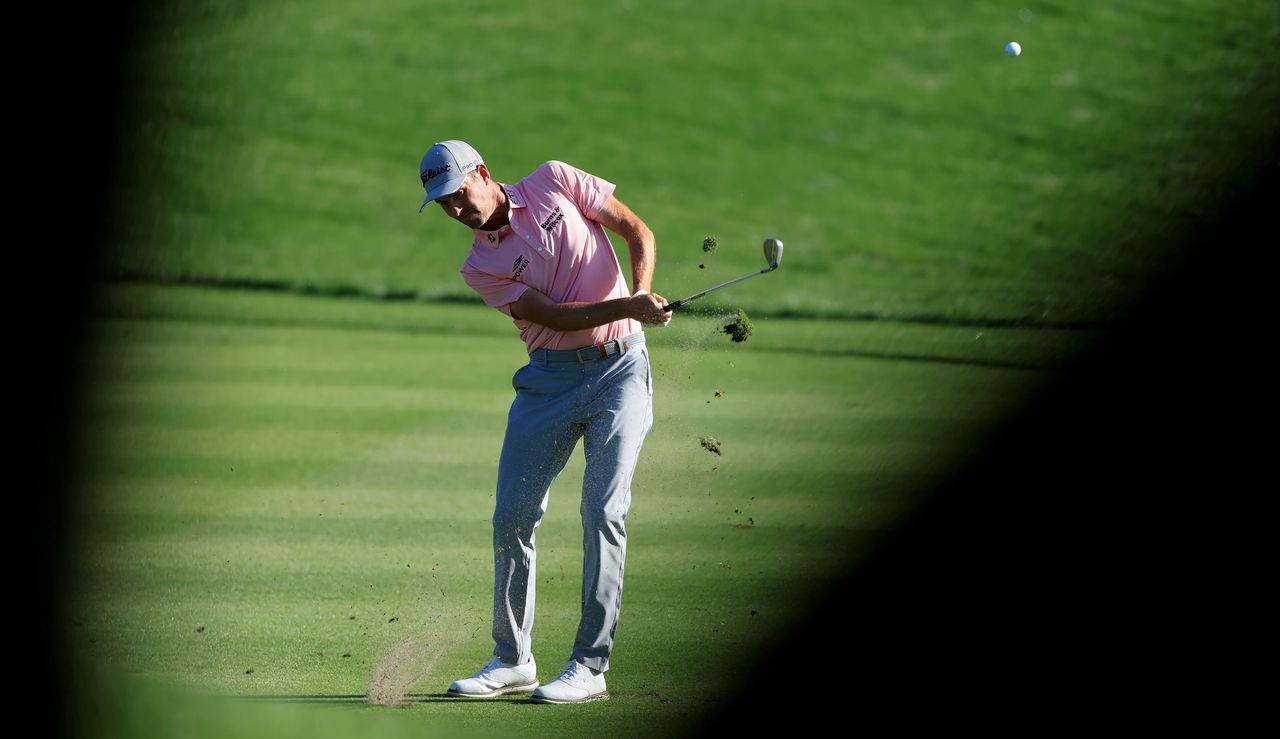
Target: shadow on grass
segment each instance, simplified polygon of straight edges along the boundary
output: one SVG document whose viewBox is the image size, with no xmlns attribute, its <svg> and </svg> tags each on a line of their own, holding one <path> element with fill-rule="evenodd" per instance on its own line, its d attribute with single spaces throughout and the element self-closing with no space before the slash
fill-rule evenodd
<svg viewBox="0 0 1280 739">
<path fill-rule="evenodd" d="M 104 282 L 125 285 L 187 286 L 205 287 L 231 291 L 259 292 L 350 299 L 366 301 L 484 306 L 478 295 L 467 292 L 430 292 L 411 289 L 401 290 L 374 290 L 354 284 L 316 284 L 311 282 L 199 275 L 164 276 L 135 272 L 117 271 L 99 276 Z M 894 323 L 950 327 L 983 328 L 1032 328 L 1066 330 L 1097 330 L 1113 327 L 1116 321 L 1109 317 L 1054 320 L 1031 316 L 1003 317 L 920 314 L 884 315 L 876 311 L 862 310 L 778 308 L 772 310 L 765 306 L 755 306 L 750 313 L 759 318 Z M 705 317 L 718 316 L 731 311 L 726 305 L 725 304 L 690 305 L 679 309 L 682 314 Z"/>
<path fill-rule="evenodd" d="M 752 348 L 754 351 L 827 357 L 853 358 L 967 366 L 987 368 L 1049 371 L 1065 369 L 1071 366 L 1070 362 L 1055 362 L 1043 363 L 977 359 L 870 351 L 854 349 L 835 349 L 787 346 L 781 347 Z"/>
<path fill-rule="evenodd" d="M 236 699 L 266 703 L 309 704 L 358 704 L 369 703 L 367 694 L 346 694 L 324 695 L 244 695 L 230 696 Z M 409 693 L 404 696 L 404 706 L 419 703 L 457 703 L 461 704 L 484 703 L 493 703 L 534 704 L 529 698 L 510 695 L 485 698 L 460 698 L 444 693 Z"/>
</svg>

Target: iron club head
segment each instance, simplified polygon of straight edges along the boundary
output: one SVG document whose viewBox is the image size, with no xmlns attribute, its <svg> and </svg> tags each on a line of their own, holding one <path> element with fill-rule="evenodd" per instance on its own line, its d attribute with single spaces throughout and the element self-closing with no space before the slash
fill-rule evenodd
<svg viewBox="0 0 1280 739">
<path fill-rule="evenodd" d="M 677 309 L 712 292 L 761 274 L 765 274 L 777 269 L 781 261 L 783 250 L 783 242 L 776 238 L 769 238 L 764 241 L 763 247 L 764 255 L 768 263 L 768 267 L 751 273 L 708 289 L 678 301 L 669 304 L 663 307 L 664 311 Z"/>
<path fill-rule="evenodd" d="M 784 245 L 782 241 L 776 238 L 768 238 L 764 240 L 763 247 L 764 255 L 769 265 L 770 271 L 778 268 L 783 254 Z"/>
</svg>

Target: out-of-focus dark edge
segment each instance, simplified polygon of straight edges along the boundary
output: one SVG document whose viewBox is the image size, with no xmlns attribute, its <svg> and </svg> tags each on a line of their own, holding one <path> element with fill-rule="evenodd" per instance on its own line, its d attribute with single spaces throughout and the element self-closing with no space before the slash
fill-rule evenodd
<svg viewBox="0 0 1280 739">
<path fill-rule="evenodd" d="M 1268 358 L 1276 341 L 1274 253 L 1280 186 L 1275 132 L 1265 146 L 1252 152 L 1235 198 L 1186 235 L 1186 248 L 1131 312 L 1046 394 L 1027 407 L 955 475 L 930 495 L 923 507 L 820 603 L 787 639 L 759 656 L 749 674 L 718 676 L 740 685 L 733 698 L 689 731 L 691 735 L 746 731 L 778 718 L 793 736 L 830 724 L 845 733 L 889 722 L 899 729 L 923 723 L 990 728 L 1243 726 L 1252 706 L 1262 706 L 1263 683 L 1248 677 L 1265 662 L 1264 607 L 1275 575 L 1264 546 L 1274 536 L 1262 511 L 1273 494 L 1275 372 Z"/>
<path fill-rule="evenodd" d="M 25 617 L 11 636 L 36 655 L 21 662 L 29 712 L 40 736 L 70 736 L 74 712 L 85 703 L 70 681 L 69 656 L 60 640 L 68 542 L 66 511 L 72 483 L 71 454 L 77 431 L 74 420 L 82 379 L 78 376 L 90 287 L 106 233 L 117 164 L 119 86 L 133 28 L 132 4 L 24 5 L 10 22 L 21 39 L 13 48 L 18 65 L 12 71 L 21 91 L 10 97 L 10 119 L 22 128 L 9 137 L 9 152 L 21 161 L 9 171 L 18 202 L 9 202 L 8 282 L 12 290 L 7 318 L 9 391 L 19 411 L 7 424 L 19 443 L 10 447 L 10 539 L 21 549 L 10 554 L 11 569 L 18 571 L 30 600 L 12 600 L 11 608 Z"/>
<path fill-rule="evenodd" d="M 929 498 L 929 502 L 817 607 L 791 640 L 774 645 L 747 675 L 706 675 L 741 685 L 733 698 L 689 730 L 695 735 L 761 728 L 776 717 L 791 735 L 828 724 L 847 734 L 873 723 L 1003 726 L 1146 726 L 1212 714 L 1220 726 L 1260 699 L 1263 688 L 1245 677 L 1269 666 L 1262 636 L 1262 604 L 1275 576 L 1264 576 L 1259 508 L 1275 484 L 1260 471 L 1273 437 L 1270 349 L 1275 339 L 1270 266 L 1276 234 L 1277 148 L 1273 137 L 1255 156 L 1260 165 L 1232 205 L 1188 235 L 1189 251 L 1122 322 L 1055 388 L 1003 429 L 988 448 Z M 87 296 L 111 201 L 119 133 L 117 92 L 134 28 L 131 3 L 49 8 L 46 16 L 13 18 L 16 29 L 58 29 L 48 43 L 30 38 L 10 116 L 31 129 L 10 141 L 22 164 L 9 170 L 20 200 L 10 204 L 11 234 L 26 234 L 10 245 L 11 283 L 19 286 L 8 311 L 10 388 L 19 406 L 11 478 L 26 481 L 10 491 L 12 539 L 23 544 L 9 559 L 24 577 L 38 618 L 14 635 L 48 655 L 21 663 L 43 736 L 67 736 L 83 697 L 70 682 L 59 633 L 70 460 Z"/>
</svg>

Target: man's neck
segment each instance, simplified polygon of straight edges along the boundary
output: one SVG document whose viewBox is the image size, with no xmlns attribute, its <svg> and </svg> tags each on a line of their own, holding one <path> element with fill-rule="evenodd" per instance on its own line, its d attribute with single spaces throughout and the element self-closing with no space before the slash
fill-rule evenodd
<svg viewBox="0 0 1280 739">
<path fill-rule="evenodd" d="M 494 213 L 488 221 L 481 226 L 479 230 L 484 231 L 496 231 L 508 225 L 509 223 L 510 202 L 504 188 L 499 184 L 495 183 L 499 190 L 499 204 Z"/>
</svg>

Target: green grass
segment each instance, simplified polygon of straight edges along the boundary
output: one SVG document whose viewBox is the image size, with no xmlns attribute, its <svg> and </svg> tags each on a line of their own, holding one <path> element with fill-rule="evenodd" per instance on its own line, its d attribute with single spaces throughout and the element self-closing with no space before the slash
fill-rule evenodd
<svg viewBox="0 0 1280 739">
<path fill-rule="evenodd" d="M 799 618 L 812 597 L 843 574 L 1022 399 L 1051 377 L 1066 341 L 1046 350 L 1038 330 L 985 330 L 994 352 L 968 328 L 764 319 L 749 343 L 734 345 L 709 317 L 681 317 L 666 331 L 649 331 L 656 378 L 655 423 L 634 484 L 626 602 L 607 703 L 576 712 L 530 711 L 508 701 L 466 705 L 437 699 L 449 681 L 477 669 L 489 652 L 490 545 L 488 520 L 511 375 L 521 358 L 519 343 L 491 310 L 467 306 L 420 306 L 200 288 L 131 286 L 105 290 L 84 372 L 92 378 L 81 423 L 80 489 L 73 520 L 75 588 L 67 603 L 69 646 L 82 665 L 124 674 L 202 694 L 316 700 L 315 711 L 384 713 L 392 709 L 358 706 L 375 667 L 399 638 L 422 636 L 444 652 L 413 692 L 409 709 L 381 722 L 446 721 L 484 730 L 511 720 L 537 733 L 589 727 L 632 734 L 672 732 L 718 703 L 734 685 L 711 677 L 733 673 Z M 568 653 L 577 619 L 580 555 L 576 492 L 583 466 L 579 453 L 553 488 L 550 510 L 541 530 L 537 652 L 546 674 Z M 722 441 L 722 457 L 700 447 L 703 434 Z"/>
<path fill-rule="evenodd" d="M 848 572 L 1009 416 L 1102 335 L 1253 173 L 1277 118 L 1280 11 L 1274 2 L 1142 1 L 1106 6 L 1084 4 L 759 2 L 521 3 L 492 0 L 448 6 L 403 2 L 232 3 L 185 0 L 138 7 L 122 93 L 120 171 L 108 188 L 111 228 L 84 358 L 62 628 L 73 663 L 77 724 L 91 736 L 393 736 L 522 729 L 527 733 L 666 734 L 690 726 L 738 687 L 724 679 L 796 624 L 818 592 Z M 562 159 L 607 178 L 659 236 L 657 291 L 676 299 L 760 267 L 763 237 L 783 238 L 787 256 L 779 273 L 712 295 L 650 338 L 656 376 L 655 424 L 636 476 L 626 600 L 607 703 L 548 712 L 511 699 L 465 705 L 437 698 L 449 681 L 477 669 L 489 652 L 489 513 L 511 376 L 524 354 L 509 319 L 479 306 L 458 276 L 468 234 L 421 203 L 414 167 L 432 141 L 458 137 L 477 145 L 500 180 L 516 180 L 546 159 Z M 537 649 L 545 679 L 568 650 L 576 620 L 580 455 L 557 483 L 541 534 Z M 425 638 L 443 651 L 400 711 L 361 701 L 376 664 L 404 637 Z M 741 307 L 754 318 L 754 336 L 739 346 L 721 332 L 722 317 Z M 701 448 L 704 435 L 721 441 L 722 457 Z M 1018 60 L 1000 51 L 1009 39 L 1024 45 Z M 716 253 L 700 249 L 708 233 L 721 239 Z"/>
<path fill-rule="evenodd" d="M 408 720 L 393 710 L 367 711 L 357 699 L 346 697 L 301 696 L 287 700 L 208 697 L 156 680 L 110 673 L 87 678 L 78 693 L 80 698 L 74 727 L 79 735 L 101 737 L 141 736 L 168 736 L 195 739 L 223 739 L 230 736 L 245 737 L 374 736 L 392 739 L 415 737 L 478 737 L 477 731 L 438 717 L 419 714 Z"/>
<path fill-rule="evenodd" d="M 619 196 L 650 222 L 659 239 L 658 291 L 678 298 L 759 266 L 761 238 L 778 235 L 788 246 L 783 278 L 708 300 L 763 315 L 851 316 L 1070 325 L 1107 323 L 1178 253 L 1182 234 L 1229 198 L 1280 111 L 1276 69 L 1280 14 L 1273 2 L 1131 2 L 1116 7 L 1052 1 L 1021 9 L 1004 3 L 668 2 L 614 6 L 579 1 L 532 5 L 489 1 L 427 11 L 417 3 L 166 3 L 142 11 L 127 92 L 126 174 L 116 188 L 116 246 L 103 259 L 104 274 L 147 279 L 267 282 L 297 289 L 418 297 L 472 297 L 457 277 L 468 235 L 436 212 L 419 215 L 418 159 L 434 139 L 464 137 L 479 147 L 498 179 L 516 180 L 545 159 L 563 159 L 617 182 Z M 707 233 L 720 235 L 723 248 L 709 256 L 699 246 Z M 1011 38 L 1026 49 L 1017 60 L 1000 51 Z"/>
</svg>

